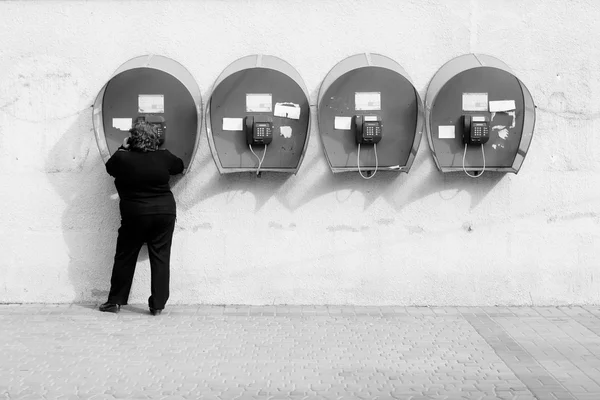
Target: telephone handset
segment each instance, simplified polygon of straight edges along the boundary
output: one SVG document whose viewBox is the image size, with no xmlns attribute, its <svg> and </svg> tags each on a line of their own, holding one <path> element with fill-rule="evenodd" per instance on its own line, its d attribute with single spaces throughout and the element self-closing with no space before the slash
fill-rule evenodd
<svg viewBox="0 0 600 400">
<path fill-rule="evenodd" d="M 155 128 L 158 135 L 159 145 L 161 145 L 164 143 L 166 136 L 166 126 L 164 118 L 160 116 L 148 115 L 150 116 L 141 116 L 137 117 L 136 122 L 144 121 L 147 122 Z"/>
<path fill-rule="evenodd" d="M 377 144 L 382 138 L 382 122 L 379 116 L 357 115 L 354 118 L 355 125 L 356 143 L 359 144 Z"/>
<path fill-rule="evenodd" d="M 482 145 L 486 143 L 489 139 L 489 119 L 487 116 L 477 115 L 463 115 L 463 143 L 468 144 L 478 144 Z"/>
<path fill-rule="evenodd" d="M 271 143 L 273 139 L 273 125 L 272 118 L 268 117 L 252 116 L 248 116 L 244 118 L 247 143 L 249 145 L 267 145 Z"/>
</svg>

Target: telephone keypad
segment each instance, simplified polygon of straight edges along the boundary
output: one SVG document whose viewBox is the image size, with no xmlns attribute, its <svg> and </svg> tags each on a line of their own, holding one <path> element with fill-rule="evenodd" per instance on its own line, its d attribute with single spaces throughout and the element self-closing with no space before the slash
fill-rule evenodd
<svg viewBox="0 0 600 400">
<path fill-rule="evenodd" d="M 482 137 L 487 135 L 488 134 L 488 130 L 487 126 L 474 126 L 473 129 L 473 137 L 476 138 L 482 138 Z"/>
<path fill-rule="evenodd" d="M 166 128 L 163 123 L 151 122 L 151 124 L 154 128 L 158 138 L 160 146 L 164 143 L 165 137 L 165 132 Z"/>
<path fill-rule="evenodd" d="M 490 139 L 489 119 L 487 116 L 481 115 L 463 115 L 463 122 L 462 143 L 469 145 L 483 145 Z"/>
<path fill-rule="evenodd" d="M 255 123 L 253 130 L 253 141 L 258 144 L 268 144 L 271 142 L 273 134 L 272 124 L 270 123 L 258 122 L 260 123 Z"/>
<path fill-rule="evenodd" d="M 256 131 L 256 136 L 260 138 L 263 138 L 270 135 L 270 129 L 269 127 L 265 127 L 257 126 Z"/>
<path fill-rule="evenodd" d="M 380 129 L 379 127 L 367 126 L 366 133 L 367 136 L 372 136 L 377 135 L 380 133 Z"/>
<path fill-rule="evenodd" d="M 372 137 L 377 136 L 381 134 L 381 128 L 379 125 L 375 126 L 371 125 L 366 125 L 364 130 L 365 136 Z"/>
</svg>

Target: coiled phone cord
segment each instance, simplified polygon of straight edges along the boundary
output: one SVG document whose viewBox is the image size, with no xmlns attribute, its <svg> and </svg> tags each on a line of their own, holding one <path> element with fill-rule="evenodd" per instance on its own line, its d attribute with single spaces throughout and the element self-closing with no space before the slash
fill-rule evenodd
<svg viewBox="0 0 600 400">
<path fill-rule="evenodd" d="M 371 179 L 376 173 L 378 169 L 378 163 L 377 148 L 377 144 L 374 144 L 375 159 L 376 163 L 375 170 L 372 175 L 368 176 L 368 177 L 364 175 L 363 174 L 360 168 L 360 155 L 361 145 L 359 142 L 358 146 L 357 161 L 358 171 L 362 178 L 367 179 Z"/>
<path fill-rule="evenodd" d="M 477 175 L 473 175 L 469 174 L 467 170 L 465 168 L 465 160 L 468 143 L 465 143 L 465 148 L 464 150 L 462 164 L 463 170 L 469 177 L 474 178 L 479 178 L 485 171 L 486 164 L 484 146 L 485 145 L 481 144 L 481 147 L 483 159 L 483 168 L 481 172 Z"/>
<path fill-rule="evenodd" d="M 267 147 L 266 143 L 264 146 L 264 150 L 263 154 L 262 159 L 258 157 L 256 153 L 254 152 L 251 144 L 247 145 L 249 146 L 250 150 L 255 157 L 256 157 L 259 162 L 259 164 L 257 170 L 257 175 L 259 175 L 260 171 L 260 169 L 264 160 L 266 153 Z"/>
</svg>

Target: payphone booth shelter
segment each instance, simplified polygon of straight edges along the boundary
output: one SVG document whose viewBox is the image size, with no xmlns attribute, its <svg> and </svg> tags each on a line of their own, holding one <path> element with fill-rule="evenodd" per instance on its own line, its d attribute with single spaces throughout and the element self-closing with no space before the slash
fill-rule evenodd
<svg viewBox="0 0 600 400">
<path fill-rule="evenodd" d="M 173 60 L 159 55 L 146 55 L 131 59 L 120 66 L 98 94 L 93 107 L 93 123 L 97 142 L 103 161 L 107 161 L 129 135 L 129 130 L 137 119 L 143 119 L 155 125 L 160 135 L 160 148 L 164 148 L 183 160 L 185 173 L 192 162 L 198 146 L 202 121 L 202 103 L 200 90 L 194 78 L 185 67 Z"/>
<path fill-rule="evenodd" d="M 333 67 L 323 81 L 318 94 L 318 125 L 325 153 L 332 173 L 357 171 L 364 177 L 370 177 L 380 170 L 409 172 L 420 144 L 424 122 L 421 98 L 404 69 L 394 60 L 379 54 L 364 53 L 351 56 L 343 60 Z"/>
<path fill-rule="evenodd" d="M 308 91 L 301 76 L 290 64 L 276 57 L 267 55 L 250 55 L 237 60 L 224 69 L 215 82 L 211 97 L 207 102 L 206 115 L 208 139 L 213 158 L 220 173 L 250 172 L 272 172 L 297 173 L 302 161 L 309 138 L 310 118 L 309 96 Z"/>
<path fill-rule="evenodd" d="M 463 171 L 471 176 L 478 176 L 485 171 L 512 172 L 516 174 L 521 167 L 531 143 L 535 122 L 535 105 L 530 92 L 505 63 L 491 56 L 478 54 L 466 54 L 447 62 L 433 77 L 428 87 L 425 98 L 427 137 L 437 168 L 443 172 Z"/>
</svg>

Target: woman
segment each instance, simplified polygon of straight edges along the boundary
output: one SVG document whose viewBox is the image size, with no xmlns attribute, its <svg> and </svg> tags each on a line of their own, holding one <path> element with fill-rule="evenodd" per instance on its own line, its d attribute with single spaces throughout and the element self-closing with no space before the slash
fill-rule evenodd
<svg viewBox="0 0 600 400">
<path fill-rule="evenodd" d="M 147 243 L 151 269 L 151 295 L 148 301 L 149 309 L 152 315 L 159 315 L 164 308 L 169 296 L 170 252 L 176 217 L 176 203 L 169 185 L 170 176 L 182 173 L 184 168 L 183 161 L 167 150 L 158 150 L 159 138 L 155 128 L 145 121 L 136 122 L 130 131 L 130 135 L 106 163 L 107 172 L 115 178 L 115 183 L 120 199 L 121 225 L 119 229 L 108 301 L 99 307 L 100 311 L 117 313 L 121 305 L 127 304 L 139 252 L 143 244 Z"/>
</svg>

